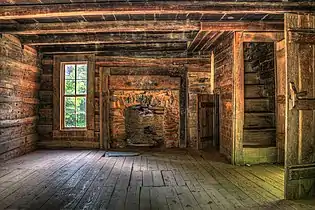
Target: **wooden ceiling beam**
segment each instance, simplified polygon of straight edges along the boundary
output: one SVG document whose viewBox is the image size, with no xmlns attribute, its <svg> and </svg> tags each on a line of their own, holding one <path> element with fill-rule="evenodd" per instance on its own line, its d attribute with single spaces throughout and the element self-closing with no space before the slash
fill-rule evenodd
<svg viewBox="0 0 315 210">
<path fill-rule="evenodd" d="M 79 54 L 94 53 L 98 56 L 111 56 L 109 57 L 116 56 L 134 57 L 137 58 L 153 58 L 151 57 L 158 58 L 175 58 L 173 57 L 180 58 L 186 58 L 187 56 L 187 52 L 182 50 L 160 51 L 112 51 L 100 50 L 94 49 L 89 51 L 87 50 L 66 51 L 65 52 L 62 48 L 59 52 L 56 48 L 56 50 L 50 51 L 43 51 L 42 54 L 45 55 L 69 54 Z"/>
<path fill-rule="evenodd" d="M 262 31 L 274 32 L 280 31 L 284 31 L 284 23 L 282 22 L 258 22 L 260 21 L 254 22 L 234 22 L 230 21 L 232 22 L 201 22 L 201 31 L 257 31 L 255 32 Z"/>
<path fill-rule="evenodd" d="M 203 14 L 244 13 L 258 14 L 259 13 L 272 13 L 295 12 L 314 12 L 315 8 L 315 2 L 225 2 L 203 1 L 173 1 L 165 2 L 161 1 L 159 2 L 132 3 L 126 2 L 122 3 L 116 2 L 90 3 L 55 4 L 49 5 L 34 5 L 2 6 L 0 9 L 0 19 L 14 19 L 59 17 L 87 15 L 101 15 L 132 14 L 179 14 L 194 13 Z"/>
<path fill-rule="evenodd" d="M 20 34 L 30 35 L 39 34 L 58 34 L 81 33 L 101 33 L 134 32 L 158 32 L 199 31 L 200 29 L 200 23 L 191 21 L 99 21 L 95 22 L 84 22 L 62 23 L 45 23 L 23 24 L 1 24 L 0 29 L 1 33 Z"/>
<path fill-rule="evenodd" d="M 170 42 L 172 43 L 150 43 L 124 44 L 120 44 L 110 45 L 106 44 L 86 45 L 78 45 L 80 46 L 72 45 L 63 45 L 45 46 L 41 46 L 37 48 L 42 52 L 73 52 L 90 51 L 88 52 L 95 51 L 111 51 L 115 52 L 134 51 L 141 51 L 145 52 L 152 51 L 173 51 L 177 50 L 186 51 L 187 46 L 185 42 L 180 42 L 174 43 Z"/>
<path fill-rule="evenodd" d="M 69 45 L 76 44 L 74 45 L 83 44 L 110 44 L 133 43 L 144 43 L 177 42 L 186 42 L 192 39 L 195 33 L 175 32 L 173 33 L 117 33 L 95 34 L 88 34 L 54 35 L 29 35 L 20 37 L 22 44 L 27 45 L 34 45 L 38 46 L 43 45 Z"/>
</svg>

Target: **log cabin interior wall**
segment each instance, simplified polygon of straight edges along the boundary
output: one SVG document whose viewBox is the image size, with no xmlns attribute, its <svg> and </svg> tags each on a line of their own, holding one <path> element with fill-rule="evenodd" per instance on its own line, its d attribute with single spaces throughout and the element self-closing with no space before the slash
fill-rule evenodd
<svg viewBox="0 0 315 210">
<path fill-rule="evenodd" d="M 150 100 L 155 99 L 148 92 L 156 90 L 163 90 L 167 96 L 174 88 L 175 99 L 176 103 L 174 115 L 167 114 L 164 126 L 164 137 L 169 139 L 164 146 L 169 147 L 185 147 L 186 144 L 192 147 L 196 147 L 197 135 L 197 100 L 197 93 L 210 93 L 210 68 L 209 57 L 181 58 L 144 58 L 117 56 L 96 56 L 95 66 L 94 105 L 94 121 L 95 125 L 93 134 L 86 136 L 78 131 L 68 132 L 62 136 L 58 135 L 58 132 L 54 134 L 53 129 L 54 116 L 53 111 L 53 68 L 54 70 L 53 56 L 48 55 L 43 57 L 42 62 L 42 67 L 40 96 L 41 106 L 39 110 L 39 119 L 38 132 L 41 137 L 38 144 L 42 147 L 78 147 L 99 148 L 104 142 L 99 138 L 103 138 L 100 133 L 101 129 L 100 121 L 102 112 L 100 106 L 100 96 L 104 100 L 100 93 L 101 89 L 100 86 L 105 84 L 105 79 L 100 74 L 105 74 L 108 76 L 109 102 L 109 138 L 108 146 L 115 148 L 125 147 L 127 144 L 127 136 L 125 122 L 125 108 L 129 106 L 127 101 L 134 99 L 136 100 L 130 105 L 135 105 L 140 104 L 141 100 L 137 99 L 141 94 L 149 96 Z M 185 133 L 186 127 L 186 93 L 190 99 L 187 123 L 191 125 L 189 129 L 189 133 Z M 138 91 L 140 94 L 132 96 L 131 91 Z M 178 86 L 173 88 L 166 85 L 176 84 L 177 82 Z M 154 95 L 164 94 L 162 92 L 157 91 Z M 187 93 L 186 90 L 186 80 L 188 80 Z M 135 78 L 143 78 L 140 80 L 135 80 Z M 170 98 L 174 101 L 174 96 Z M 151 81 L 152 83 L 144 84 Z"/>
<path fill-rule="evenodd" d="M 39 80 L 40 70 L 38 62 L 37 52 L 31 48 L 25 47 L 23 46 L 18 38 L 10 35 L 2 35 L 0 38 L 0 160 L 5 160 L 22 155 L 35 149 L 38 138 L 36 129 L 38 116 L 38 100 Z"/>
<path fill-rule="evenodd" d="M 232 157 L 233 147 L 233 97 L 234 80 L 233 79 L 234 59 L 233 61 L 234 53 L 233 43 L 234 39 L 234 32 L 225 32 L 222 36 L 218 41 L 213 51 L 214 53 L 215 79 L 215 93 L 219 95 L 219 125 L 220 153 L 224 154 L 230 161 Z"/>
</svg>

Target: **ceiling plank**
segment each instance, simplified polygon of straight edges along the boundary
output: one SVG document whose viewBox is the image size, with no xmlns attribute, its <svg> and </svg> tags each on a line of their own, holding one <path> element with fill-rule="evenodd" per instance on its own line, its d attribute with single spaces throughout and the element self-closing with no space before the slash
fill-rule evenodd
<svg viewBox="0 0 315 210">
<path fill-rule="evenodd" d="M 211 37 L 212 33 L 211 31 L 206 31 L 205 35 L 204 36 L 199 42 L 192 50 L 192 52 L 197 51 L 198 51 L 198 48 L 202 47 L 209 38 L 210 35 Z"/>
<path fill-rule="evenodd" d="M 38 46 L 43 45 L 68 45 L 77 44 L 75 45 L 82 44 L 108 44 L 131 43 L 148 43 L 171 42 L 179 42 L 188 41 L 192 39 L 195 33 L 185 33 L 181 32 L 179 33 L 173 32 L 175 33 L 117 33 L 95 34 L 84 34 L 62 35 L 29 35 L 20 37 L 22 44 L 27 45 L 34 45 Z"/>
<path fill-rule="evenodd" d="M 203 1 L 171 1 L 165 2 L 162 1 L 158 2 L 136 3 L 132 4 L 128 2 L 121 3 L 117 2 L 89 3 L 58 4 L 46 5 L 29 5 L 7 6 L 0 7 L 0 19 L 21 19 L 30 18 L 53 17 L 77 16 L 84 15 L 106 15 L 129 14 L 177 14 L 192 13 L 203 14 L 244 13 L 258 14 L 267 13 L 300 12 L 314 12 L 315 8 L 315 2 L 225 2 Z"/>
<path fill-rule="evenodd" d="M 284 23 L 282 22 L 233 22 L 229 22 L 225 21 L 227 22 L 201 22 L 201 31 L 270 31 L 268 32 L 277 31 L 284 31 Z"/>
<path fill-rule="evenodd" d="M 191 21 L 99 21 L 95 22 L 84 22 L 62 23 L 45 23 L 23 24 L 20 25 L 16 24 L 1 24 L 0 29 L 1 33 L 20 34 L 30 35 L 35 34 L 57 34 L 80 33 L 98 33 L 105 32 L 109 33 L 114 32 L 137 32 L 150 31 L 159 32 L 182 31 L 199 31 L 200 27 L 200 23 Z"/>
<path fill-rule="evenodd" d="M 204 51 L 202 50 L 206 51 L 218 40 L 221 36 L 222 35 L 227 32 L 221 31 L 220 32 L 216 32 L 216 34 L 210 38 L 207 42 L 200 50 L 200 51 Z"/>
<path fill-rule="evenodd" d="M 208 32 L 204 31 L 199 31 L 198 33 L 190 44 L 189 43 L 188 51 L 192 52 L 198 44 L 203 38 L 206 34 Z"/>
</svg>

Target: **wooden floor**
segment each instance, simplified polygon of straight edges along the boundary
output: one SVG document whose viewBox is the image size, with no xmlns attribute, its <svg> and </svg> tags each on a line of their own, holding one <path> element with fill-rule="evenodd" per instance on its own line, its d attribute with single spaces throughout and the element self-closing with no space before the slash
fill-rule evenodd
<svg viewBox="0 0 315 210">
<path fill-rule="evenodd" d="M 120 209 L 212 209 L 312 209 L 312 207 L 301 203 L 283 200 L 283 170 L 280 166 L 268 165 L 237 167 L 224 163 L 223 159 L 209 153 L 202 153 L 184 150 L 169 150 L 162 152 L 143 152 L 141 156 L 131 157 L 102 157 L 104 152 L 87 150 L 39 150 L 1 164 L 0 171 L 0 209 L 7 209 Z"/>
</svg>

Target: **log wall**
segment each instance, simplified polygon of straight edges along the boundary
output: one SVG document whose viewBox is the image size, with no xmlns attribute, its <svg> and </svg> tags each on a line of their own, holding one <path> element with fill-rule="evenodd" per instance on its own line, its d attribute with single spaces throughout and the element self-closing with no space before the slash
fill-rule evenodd
<svg viewBox="0 0 315 210">
<path fill-rule="evenodd" d="M 234 66 L 233 57 L 233 40 L 234 36 L 233 32 L 228 34 L 224 34 L 220 39 L 218 43 L 214 49 L 215 61 L 215 93 L 219 95 L 220 100 L 219 117 L 219 129 L 220 137 L 219 135 L 220 143 L 220 153 L 224 154 L 228 159 L 231 159 L 233 138 L 233 131 L 232 133 L 233 125 L 233 104 L 232 100 L 233 86 L 233 79 L 232 75 Z"/>
<path fill-rule="evenodd" d="M 208 63 L 208 64 L 199 66 L 198 73 L 192 66 L 188 66 L 187 81 L 188 79 L 188 100 L 187 107 L 188 111 L 187 115 L 188 123 L 188 135 L 189 137 L 188 146 L 193 148 L 197 148 L 198 141 L 198 94 L 209 94 L 211 93 L 210 82 L 210 63 Z M 209 61 L 210 62 L 210 58 Z"/>
<path fill-rule="evenodd" d="M 36 133 L 36 126 L 38 117 L 38 100 L 39 78 L 39 69 L 37 63 L 37 52 L 31 48 L 22 46 L 19 40 L 13 36 L 5 35 L 0 36 L 0 161 L 6 160 L 15 157 L 22 155 L 35 149 L 38 136 Z"/>
<path fill-rule="evenodd" d="M 174 147 L 184 147 L 188 146 L 195 147 L 196 136 L 197 132 L 197 119 L 195 114 L 198 107 L 190 104 L 188 109 L 186 105 L 188 96 L 190 101 L 196 100 L 197 93 L 208 93 L 210 90 L 210 59 L 201 57 L 193 58 L 160 58 L 156 57 L 148 58 L 126 57 L 114 56 L 105 56 L 97 55 L 95 63 L 94 86 L 94 132 L 91 138 L 79 139 L 75 137 L 76 131 L 68 132 L 67 138 L 54 138 L 52 127 L 54 118 L 52 113 L 53 107 L 53 71 L 54 67 L 53 60 L 53 56 L 47 55 L 41 61 L 42 67 L 40 91 L 39 92 L 40 100 L 39 119 L 38 132 L 41 137 L 39 144 L 40 146 L 49 148 L 54 147 L 81 147 L 96 148 L 101 147 L 100 142 L 101 131 L 100 124 L 100 101 L 101 71 L 110 76 L 142 75 L 167 76 L 180 79 L 179 96 L 179 102 L 180 106 L 179 117 L 174 120 L 180 125 L 179 134 L 179 142 L 174 142 Z M 115 142 L 109 142 L 109 145 L 116 145 Z M 191 133 L 185 130 L 193 131 Z M 116 86 L 119 84 L 111 84 Z"/>
</svg>

